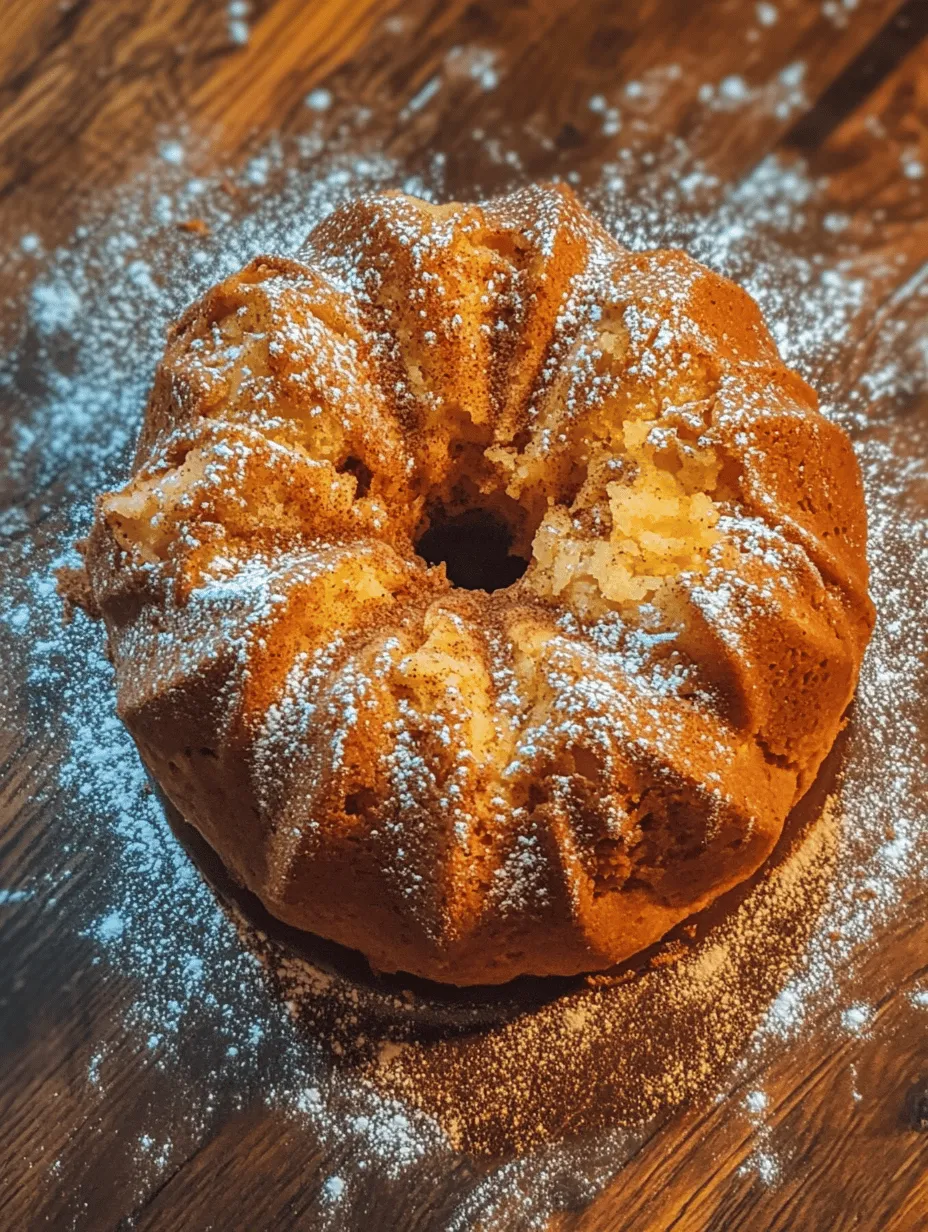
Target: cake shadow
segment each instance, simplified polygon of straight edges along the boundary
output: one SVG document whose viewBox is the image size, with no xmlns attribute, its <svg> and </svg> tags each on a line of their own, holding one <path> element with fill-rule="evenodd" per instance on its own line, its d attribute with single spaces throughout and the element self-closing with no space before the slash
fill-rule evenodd
<svg viewBox="0 0 928 1232">
<path fill-rule="evenodd" d="M 409 1027 L 433 1036 L 466 1032 L 497 1025 L 583 986 L 586 977 L 521 977 L 504 985 L 464 986 L 445 985 L 406 973 L 390 974 L 374 971 L 362 953 L 286 924 L 269 913 L 257 896 L 233 880 L 212 846 L 187 822 L 155 783 L 155 790 L 172 831 L 232 921 L 246 946 L 259 958 L 271 980 L 288 1001 L 317 1002 L 313 1019 L 318 1023 L 320 1008 L 330 1001 L 334 1028 L 339 1027 L 340 1003 L 349 1002 L 373 1024 L 380 1024 L 395 1035 L 397 1028 Z"/>
<path fill-rule="evenodd" d="M 258 958 L 276 994 L 288 1004 L 296 1020 L 307 1023 L 316 1039 L 330 1037 L 336 1057 L 344 1057 L 358 1035 L 376 1046 L 385 1041 L 432 1041 L 499 1027 L 585 990 L 629 985 L 656 968 L 669 966 L 705 942 L 718 927 L 733 917 L 756 888 L 790 855 L 821 813 L 840 776 L 848 728 L 844 728 L 810 788 L 789 814 L 775 849 L 761 868 L 751 877 L 669 932 L 659 942 L 609 970 L 571 977 L 523 976 L 504 985 L 448 986 L 405 973 L 389 974 L 374 971 L 361 953 L 286 924 L 271 915 L 257 897 L 232 879 L 217 853 L 153 783 L 171 829 L 236 928 L 245 946 Z"/>
</svg>

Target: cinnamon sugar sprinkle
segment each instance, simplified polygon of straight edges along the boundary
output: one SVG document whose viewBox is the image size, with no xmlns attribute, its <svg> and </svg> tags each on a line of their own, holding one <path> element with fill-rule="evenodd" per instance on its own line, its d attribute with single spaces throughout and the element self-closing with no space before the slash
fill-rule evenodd
<svg viewBox="0 0 928 1232">
<path fill-rule="evenodd" d="M 472 1169 L 442 1227 L 453 1230 L 543 1226 L 552 1213 L 588 1200 L 613 1178 L 658 1121 L 687 1100 L 727 1097 L 756 1134 L 747 1169 L 774 1185 L 788 1164 L 770 1122 L 764 1075 L 773 1055 L 816 1034 L 866 1031 L 873 1012 L 854 973 L 926 879 L 925 734 L 917 722 L 924 691 L 925 622 L 914 615 L 928 584 L 928 544 L 912 505 L 926 477 L 922 451 L 899 447 L 916 430 L 888 413 L 928 379 L 927 287 L 914 283 L 895 307 L 906 328 L 904 349 L 874 344 L 873 363 L 849 384 L 842 363 L 851 334 L 888 272 L 849 256 L 824 183 L 794 164 L 768 159 L 720 202 L 701 211 L 687 204 L 715 193 L 712 181 L 674 144 L 652 172 L 631 151 L 609 163 L 585 200 L 629 248 L 676 244 L 744 285 L 758 301 L 786 359 L 819 388 L 826 411 L 851 431 L 865 475 L 877 624 L 846 737 L 765 872 L 628 974 L 531 990 L 520 1014 L 499 1003 L 480 1026 L 481 1007 L 465 1001 L 436 1008 L 420 990 L 377 985 L 332 966 L 315 966 L 253 931 L 244 943 L 170 829 L 119 720 L 100 632 L 80 614 L 64 626 L 52 572 L 74 561 L 67 546 L 87 526 L 93 493 L 123 476 L 167 323 L 197 294 L 259 252 L 294 253 L 312 225 L 341 202 L 373 187 L 392 186 L 441 200 L 443 158 L 413 179 L 376 149 L 360 112 L 334 152 L 323 154 L 320 130 L 266 147 L 236 176 L 189 177 L 182 141 L 165 141 L 149 172 L 88 218 L 65 247 L 46 253 L 35 235 L 5 257 L 6 271 L 30 278 L 23 328 L 0 368 L 4 397 L 15 410 L 2 445 L 14 498 L 0 516 L 3 562 L 0 653 L 15 666 L 0 696 L 4 726 L 28 723 L 54 767 L 54 847 L 44 874 L 0 890 L 2 912 L 51 913 L 64 893 L 85 952 L 127 990 L 122 1010 L 86 1058 L 86 1106 L 105 1100 L 113 1050 L 150 1055 L 150 1122 L 130 1144 L 141 1195 L 233 1109 L 264 1104 L 322 1152 L 313 1227 L 354 1228 L 372 1175 L 393 1195 L 440 1183 L 464 1156 Z M 270 595 L 268 572 L 212 582 L 232 605 L 248 594 Z M 525 178 L 497 142 L 479 134 L 474 147 L 488 166 L 510 165 L 513 188 Z M 462 51 L 457 69 L 494 88 L 493 60 Z M 727 109 L 747 104 L 736 79 L 712 84 L 711 106 Z M 614 103 L 591 98 L 590 109 L 618 128 L 636 93 Z M 316 92 L 306 109 L 317 125 L 326 122 L 332 99 Z M 77 890 L 67 884 L 71 863 L 91 850 Z M 50 1166 L 57 1186 L 71 1167 L 67 1147 Z M 795 71 L 770 106 L 802 89 Z M 761 25 L 775 23 L 775 5 L 760 5 Z M 928 1007 L 925 990 L 914 991 L 911 1006 Z M 193 1078 L 187 1052 L 194 1039 L 198 1058 Z"/>
</svg>

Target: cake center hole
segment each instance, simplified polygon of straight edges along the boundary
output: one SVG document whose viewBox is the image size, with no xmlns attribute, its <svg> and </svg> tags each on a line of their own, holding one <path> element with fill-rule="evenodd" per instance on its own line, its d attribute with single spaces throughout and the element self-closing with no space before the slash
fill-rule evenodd
<svg viewBox="0 0 928 1232">
<path fill-rule="evenodd" d="M 429 526 L 417 542 L 417 552 L 430 565 L 445 564 L 448 577 L 453 586 L 469 589 L 491 591 L 508 587 L 524 574 L 528 566 L 528 560 L 510 553 L 513 540 L 511 532 L 505 521 L 493 512 L 477 508 L 450 516 L 439 512 L 433 515 Z"/>
</svg>

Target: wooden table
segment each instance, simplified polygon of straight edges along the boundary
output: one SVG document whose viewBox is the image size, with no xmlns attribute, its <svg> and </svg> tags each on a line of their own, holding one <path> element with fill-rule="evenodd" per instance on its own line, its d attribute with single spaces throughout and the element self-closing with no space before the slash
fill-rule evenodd
<svg viewBox="0 0 928 1232">
<path fill-rule="evenodd" d="M 376 114 L 382 149 L 412 174 L 441 149 L 446 195 L 468 198 L 512 181 L 512 167 L 475 154 L 474 130 L 498 134 L 502 148 L 519 151 L 523 178 L 569 175 L 580 188 L 595 181 L 617 145 L 588 107 L 591 97 L 617 98 L 625 84 L 679 65 L 672 87 L 637 105 L 639 146 L 679 133 L 720 194 L 773 150 L 804 153 L 813 174 L 829 175 L 834 203 L 892 266 L 858 316 L 857 335 L 836 360 L 852 384 L 872 362 L 875 331 L 890 313 L 904 320 L 928 251 L 928 179 L 918 173 L 928 154 L 928 3 L 891 0 L 780 0 L 775 6 L 725 0 L 256 0 L 239 8 L 187 0 L 6 0 L 0 19 L 0 234 L 7 245 L 37 230 L 46 249 L 66 240 L 89 206 L 147 165 L 159 140 L 183 127 L 198 172 L 236 167 L 272 133 L 300 133 L 312 117 L 304 99 L 323 85 L 339 107 L 366 105 Z M 83 886 L 100 874 L 92 859 L 63 856 L 52 839 L 60 794 L 49 790 L 51 753 L 24 720 L 0 731 L 0 886 L 71 880 L 52 914 L 11 898 L 0 904 L 0 1217 L 1 1228 L 285 1229 L 347 1226 L 316 1201 L 334 1165 L 315 1141 L 256 1099 L 225 1106 L 192 1133 L 183 1133 L 184 1110 L 150 1077 L 148 1060 L 128 1044 L 114 1055 L 104 1098 L 91 1090 L 87 1077 L 94 1041 L 108 1037 L 131 993 L 82 946 L 64 941 Z M 928 1134 L 918 1132 L 917 1083 L 928 1076 L 925 1018 L 910 995 L 928 969 L 927 899 L 922 887 L 863 957 L 857 979 L 877 1013 L 868 1032 L 840 1037 L 822 1030 L 800 1049 L 787 1049 L 765 1076 L 769 1124 L 795 1144 L 791 1165 L 774 1186 L 742 1166 L 757 1144 L 731 1111 L 744 1089 L 716 1102 L 695 1101 L 652 1126 L 617 1177 L 597 1195 L 550 1216 L 551 1228 L 709 1232 L 917 1232 L 928 1227 Z M 409 1189 L 370 1181 L 359 1226 L 375 1229 L 443 1229 L 486 1165 L 462 1151 L 444 1174 Z M 735 78 L 761 87 L 798 62 L 804 63 L 803 104 L 775 110 L 750 100 L 731 111 L 708 106 L 698 87 Z M 164 1169 L 135 1174 L 121 1143 L 155 1101 L 183 1141 Z M 926 401 L 918 388 L 882 411 L 924 420 Z M 29 272 L 15 267 L 5 289 L 13 305 Z M 456 48 L 470 49 L 469 71 L 449 74 Z M 30 509 L 40 507 L 11 480 L 9 496 Z M 522 1216 L 483 1226 L 475 1215 L 467 1226 L 528 1227 Z M 5 338 L 16 333 L 15 310 L 1 322 Z M 851 1071 L 859 1098 L 848 1099 L 845 1078 Z"/>
</svg>

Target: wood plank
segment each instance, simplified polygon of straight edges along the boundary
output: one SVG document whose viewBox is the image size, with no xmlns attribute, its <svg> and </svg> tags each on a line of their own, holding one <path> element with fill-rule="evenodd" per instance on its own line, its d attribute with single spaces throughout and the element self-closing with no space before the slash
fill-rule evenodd
<svg viewBox="0 0 928 1232">
<path fill-rule="evenodd" d="M 798 149 L 814 149 L 821 145 L 842 122 L 858 107 L 862 98 L 873 94 L 887 76 L 894 74 L 900 62 L 928 33 L 928 10 L 920 0 L 906 0 L 890 20 L 877 33 L 862 51 L 832 82 L 813 108 L 805 114 L 787 135 L 784 143 Z"/>
<path fill-rule="evenodd" d="M 822 1023 L 809 1036 L 814 1042 L 800 1069 L 790 1048 L 770 1070 L 746 1076 L 717 1108 L 691 1110 L 648 1151 L 628 1164 L 615 1184 L 583 1217 L 560 1225 L 581 1232 L 604 1232 L 615 1227 L 615 1210 L 626 1211 L 622 1231 L 725 1232 L 728 1228 L 748 1227 L 780 1232 L 822 1232 L 855 1227 L 917 1232 L 918 1222 L 906 1222 L 913 1213 L 925 1214 L 928 1140 L 904 1120 L 908 1088 L 923 1074 L 926 1065 L 924 1015 L 909 999 L 914 985 L 925 978 L 928 937 L 924 898 L 914 905 L 913 920 L 894 932 L 891 968 L 882 953 L 871 954 L 859 981 L 878 1011 L 863 1036 L 844 1031 L 838 1022 Z M 758 1084 L 769 1101 L 760 1135 L 745 1101 Z M 750 1158 L 759 1150 L 777 1162 L 778 1174 L 766 1179 Z"/>
<path fill-rule="evenodd" d="M 493 7 L 410 0 L 393 22 L 383 21 L 360 46 L 370 24 L 388 12 L 383 0 L 346 5 L 338 0 L 307 8 L 297 0 L 277 0 L 255 16 L 248 46 L 232 44 L 221 12 L 178 0 L 132 0 L 129 4 L 84 0 L 72 10 L 66 39 L 53 26 L 44 33 L 50 54 L 35 60 L 0 117 L 0 192 L 5 227 L 22 229 L 42 201 L 43 239 L 51 245 L 72 229 L 86 197 L 138 170 L 162 136 L 187 128 L 200 153 L 196 170 L 237 154 L 247 136 L 306 127 L 305 94 L 326 79 L 346 105 L 365 104 L 382 114 L 390 148 L 410 163 L 438 147 L 447 153 L 449 191 L 471 197 L 475 189 L 473 128 L 482 127 L 524 147 L 526 131 L 545 134 L 539 149 L 523 151 L 526 172 L 537 177 L 568 167 L 596 167 L 617 142 L 597 132 L 587 101 L 598 92 L 622 102 L 638 144 L 678 131 L 724 177 L 766 147 L 857 53 L 891 13 L 899 0 L 862 0 L 851 22 L 840 29 L 806 0 L 781 0 L 779 23 L 760 38 L 752 3 L 710 0 L 698 9 L 682 0 L 635 0 L 617 13 L 611 0 L 545 0 Z M 713 86 L 734 77 L 756 93 L 756 106 L 732 111 L 698 99 L 701 86 Z M 453 49 L 476 46 L 492 54 L 500 86 L 490 91 L 454 64 Z M 410 122 L 395 118 L 424 84 L 433 80 L 448 85 Z M 803 65 L 802 80 L 792 87 L 777 80 L 788 65 Z M 479 186 L 491 191 L 502 169 L 482 167 Z M 645 94 L 637 100 L 623 95 L 629 83 L 641 84 Z M 573 147 L 565 152 L 549 145 L 566 135 Z"/>
</svg>

